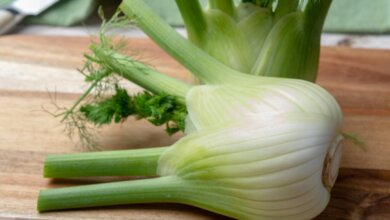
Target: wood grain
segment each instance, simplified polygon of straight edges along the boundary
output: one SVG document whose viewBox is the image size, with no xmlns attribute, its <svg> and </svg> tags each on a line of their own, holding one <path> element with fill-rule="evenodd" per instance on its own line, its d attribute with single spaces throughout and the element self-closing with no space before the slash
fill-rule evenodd
<svg viewBox="0 0 390 220">
<path fill-rule="evenodd" d="M 69 107 L 85 88 L 82 78 L 75 69 L 82 66 L 83 55 L 92 39 L 79 37 L 6 36 L 0 38 L 0 218 L 71 219 L 204 219 L 222 219 L 222 217 L 199 209 L 180 205 L 136 205 L 38 214 L 35 209 L 38 190 L 55 186 L 74 185 L 106 181 L 106 179 L 70 180 L 72 181 L 58 180 L 54 183 L 42 177 L 42 162 L 47 154 L 75 151 L 75 145 L 64 133 L 58 119 L 44 112 L 41 107 L 50 108 L 54 93 L 58 104 Z M 330 205 L 318 219 L 390 219 L 390 212 L 388 208 L 390 204 L 390 118 L 390 51 L 337 48 L 322 48 L 318 83 L 330 91 L 336 98 L 342 107 L 345 117 L 345 131 L 356 135 L 366 143 L 366 149 L 363 150 L 346 141 L 343 162 L 339 178 L 333 191 Z M 130 120 L 122 124 L 109 126 L 100 130 L 102 135 L 101 144 L 108 149 L 118 149 L 159 146 L 173 143 L 180 135 L 169 137 L 165 135 L 162 128 L 156 128 L 141 121 Z M 187 71 L 148 40 L 130 39 L 128 53 L 134 54 L 140 59 L 153 65 L 158 70 L 185 81 L 191 80 Z M 133 91 L 138 91 L 138 87 L 126 83 L 126 87 Z"/>
<path fill-rule="evenodd" d="M 347 169 L 345 168 L 340 170 L 339 177 L 335 188 L 333 189 L 330 204 L 328 207 L 316 220 L 342 220 L 346 219 L 351 220 L 385 220 L 390 219 L 390 213 L 389 209 L 390 205 L 390 171 L 383 171 L 363 169 Z"/>
</svg>

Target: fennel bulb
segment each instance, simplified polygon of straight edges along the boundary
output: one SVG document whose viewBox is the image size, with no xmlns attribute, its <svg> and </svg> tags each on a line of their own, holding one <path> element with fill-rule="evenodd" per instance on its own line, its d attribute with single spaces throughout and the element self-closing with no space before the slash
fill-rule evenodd
<svg viewBox="0 0 390 220">
<path fill-rule="evenodd" d="M 280 80 L 284 82 L 262 87 L 246 88 L 230 88 L 233 86 L 196 86 L 189 93 L 187 98 L 189 117 L 197 131 L 181 139 L 160 156 L 157 172 L 160 176 L 174 176 L 179 178 L 192 194 L 185 196 L 188 201 L 177 200 L 184 203 L 194 205 L 240 219 L 312 219 L 324 210 L 329 201 L 331 188 L 337 175 L 341 153 L 341 111 L 333 98 L 321 88 L 308 82 L 292 80 Z M 324 161 L 331 158 L 332 162 L 324 165 Z M 294 88 L 294 83 L 301 85 Z"/>
</svg>

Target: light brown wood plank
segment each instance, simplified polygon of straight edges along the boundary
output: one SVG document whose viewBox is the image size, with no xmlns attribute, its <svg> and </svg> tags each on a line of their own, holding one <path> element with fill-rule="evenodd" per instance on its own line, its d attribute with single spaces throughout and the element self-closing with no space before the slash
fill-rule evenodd
<svg viewBox="0 0 390 220">
<path fill-rule="evenodd" d="M 328 89 L 337 99 L 345 111 L 364 113 L 375 113 L 389 115 L 390 111 L 390 50 L 384 50 L 359 49 L 345 48 L 322 48 L 319 71 L 318 83 Z"/>
</svg>

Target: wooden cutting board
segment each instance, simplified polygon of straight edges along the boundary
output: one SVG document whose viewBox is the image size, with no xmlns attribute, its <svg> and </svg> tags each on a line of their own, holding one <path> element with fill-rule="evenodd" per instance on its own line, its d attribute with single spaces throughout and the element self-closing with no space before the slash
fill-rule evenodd
<svg viewBox="0 0 390 220">
<path fill-rule="evenodd" d="M 76 69 L 82 67 L 83 55 L 87 48 L 91 38 L 72 37 L 11 36 L 0 37 L 0 218 L 47 219 L 216 219 L 225 219 L 221 216 L 185 205 L 160 204 L 134 205 L 55 212 L 39 214 L 36 210 L 36 199 L 40 189 L 107 181 L 107 179 L 67 180 L 50 180 L 42 178 L 42 166 L 45 156 L 50 153 L 63 153 L 77 150 L 75 142 L 71 141 L 64 132 L 60 120 L 43 111 L 43 109 L 55 110 L 53 103 L 69 107 L 86 87 L 81 76 Z M 390 56 L 390 51 L 369 50 L 342 48 L 322 48 L 319 78 L 318 83 L 330 91 L 339 102 L 345 115 L 344 131 L 356 135 L 366 143 L 365 150 L 346 141 L 342 168 L 337 183 L 332 192 L 332 199 L 328 207 L 317 219 L 390 219 Z M 162 128 L 156 128 L 142 121 L 129 120 L 123 124 L 106 127 L 100 130 L 101 136 L 100 144 L 107 149 L 116 149 L 135 148 L 168 145 L 178 139 L 180 135 L 169 137 L 164 133 Z M 183 80 L 189 80 L 187 72 L 178 64 L 148 40 L 140 39 L 128 40 L 129 52 L 163 72 Z M 130 91 L 139 91 L 139 88 L 131 84 L 125 84 Z"/>
</svg>

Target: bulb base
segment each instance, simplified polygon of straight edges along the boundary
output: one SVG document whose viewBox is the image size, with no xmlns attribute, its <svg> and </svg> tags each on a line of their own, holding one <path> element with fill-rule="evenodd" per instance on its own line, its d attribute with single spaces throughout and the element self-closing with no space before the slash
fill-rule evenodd
<svg viewBox="0 0 390 220">
<path fill-rule="evenodd" d="M 332 143 L 331 147 L 330 147 L 328 152 L 324 161 L 323 176 L 323 183 L 326 188 L 330 191 L 334 185 L 336 181 L 341 163 L 341 161 L 343 149 L 342 139 L 343 139 L 342 135 L 338 135 Z"/>
</svg>

